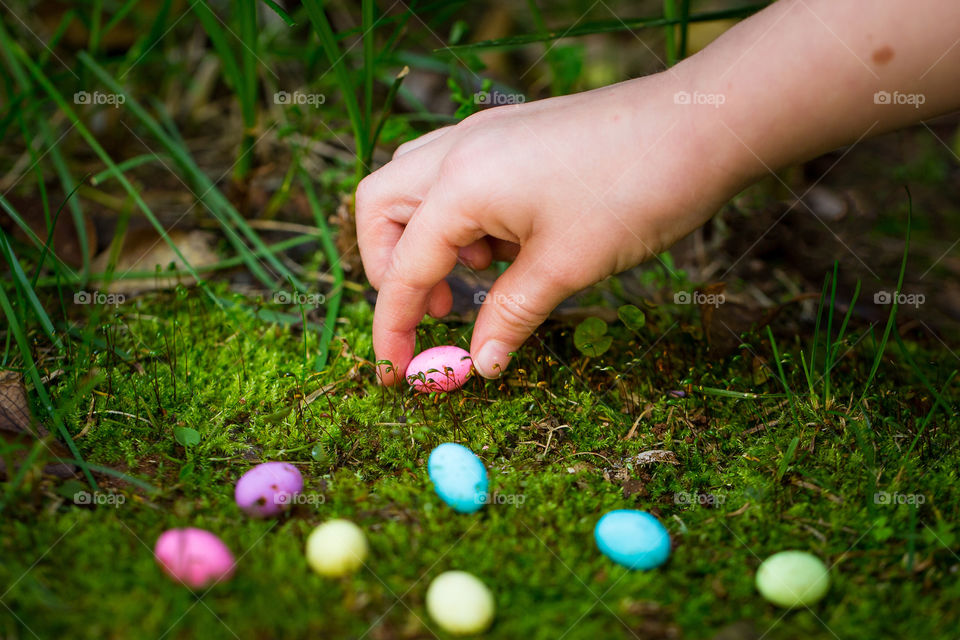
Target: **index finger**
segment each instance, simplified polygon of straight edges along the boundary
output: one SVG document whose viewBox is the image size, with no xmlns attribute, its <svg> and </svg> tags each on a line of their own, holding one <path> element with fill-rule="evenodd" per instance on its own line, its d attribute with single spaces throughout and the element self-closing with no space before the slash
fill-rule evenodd
<svg viewBox="0 0 960 640">
<path fill-rule="evenodd" d="M 430 292 L 453 268 L 457 261 L 459 247 L 466 246 L 483 236 L 483 232 L 468 221 L 466 214 L 446 205 L 446 199 L 439 196 L 434 188 L 414 214 L 394 249 L 389 267 L 382 281 L 376 304 L 373 325 L 373 345 L 378 360 L 389 360 L 393 367 L 389 370 L 380 366 L 379 371 L 382 382 L 387 385 L 394 384 L 403 377 L 414 352 L 417 325 L 425 315 Z"/>
</svg>

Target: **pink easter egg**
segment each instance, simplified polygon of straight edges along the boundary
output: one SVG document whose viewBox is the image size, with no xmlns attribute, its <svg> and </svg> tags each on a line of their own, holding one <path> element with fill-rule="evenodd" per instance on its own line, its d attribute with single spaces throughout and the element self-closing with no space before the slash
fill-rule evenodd
<svg viewBox="0 0 960 640">
<path fill-rule="evenodd" d="M 252 468 L 242 475 L 235 487 L 235 500 L 240 509 L 251 516 L 264 518 L 277 516 L 291 505 L 298 494 L 302 491 L 304 484 L 302 476 L 295 466 L 286 462 L 275 461 L 260 464 Z"/>
<path fill-rule="evenodd" d="M 154 551 L 156 560 L 170 577 L 193 589 L 200 589 L 228 579 L 232 576 L 234 569 L 234 556 L 226 545 L 213 533 L 198 528 L 168 529 L 157 540 Z"/>
<path fill-rule="evenodd" d="M 406 379 L 418 392 L 445 391 L 451 391 L 460 388 L 471 375 L 472 363 L 469 352 L 459 347 L 453 346 L 439 346 L 425 350 L 412 359 L 406 370 Z"/>
</svg>

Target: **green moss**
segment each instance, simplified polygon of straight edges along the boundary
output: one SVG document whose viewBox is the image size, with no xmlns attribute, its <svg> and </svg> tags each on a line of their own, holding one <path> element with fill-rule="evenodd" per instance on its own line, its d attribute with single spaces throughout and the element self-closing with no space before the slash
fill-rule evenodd
<svg viewBox="0 0 960 640">
<path fill-rule="evenodd" d="M 0 615 L 0 636 L 94 638 L 173 637 L 430 637 L 434 628 L 422 604 L 430 578 L 447 569 L 469 569 L 493 588 L 499 611 L 490 638 L 674 637 L 711 637 L 721 627 L 747 619 L 767 638 L 953 637 L 959 621 L 956 539 L 958 455 L 945 413 L 936 413 L 909 458 L 904 455 L 933 403 L 914 371 L 898 361 L 888 362 L 867 397 L 867 414 L 842 403 L 825 412 L 797 394 L 798 422 L 781 396 L 742 400 L 689 393 L 681 399 L 666 393 L 690 383 L 768 394 L 783 393 L 775 377 L 754 388 L 749 358 L 713 359 L 689 333 L 669 334 L 648 352 L 625 327 L 611 326 L 614 345 L 602 358 L 586 359 L 574 349 L 569 331 L 550 330 L 524 348 L 509 375 L 499 382 L 471 381 L 461 394 L 416 397 L 408 389 L 384 390 L 373 381 L 370 308 L 362 301 L 346 305 L 327 371 L 310 371 L 317 335 L 270 323 L 239 308 L 219 309 L 199 294 L 153 294 L 127 302 L 97 332 L 131 361 L 81 340 L 44 359 L 44 373 L 63 368 L 54 391 L 85 459 L 142 478 L 157 488 L 153 494 L 107 479 L 103 489 L 124 495 L 123 505 L 76 506 L 50 481 L 30 475 L 6 504 L 0 528 L 2 602 L 14 616 Z M 165 578 L 152 560 L 152 544 L 165 528 L 191 525 L 216 531 L 240 557 L 234 579 L 196 596 Z M 657 513 L 674 537 L 673 559 L 654 573 L 629 573 L 597 553 L 591 529 L 603 511 L 636 507 Z M 832 566 L 832 592 L 810 611 L 783 612 L 764 602 L 753 589 L 753 572 L 766 555 L 788 548 L 812 551 Z M 498 502 L 471 516 L 455 514 L 436 498 L 424 464 L 431 447 L 454 438 L 468 445 L 486 461 Z M 278 521 L 251 521 L 232 504 L 233 482 L 257 460 L 287 459 L 303 469 L 309 501 Z M 350 517 L 367 531 L 372 549 L 368 568 L 342 581 L 312 575 L 302 556 L 310 528 L 330 517 Z M 872 355 L 863 344 L 843 362 L 834 398 L 857 396 Z M 469 329 L 430 322 L 423 330 L 424 343 L 461 342 Z M 656 326 L 671 326 L 668 311 L 654 310 L 640 342 L 654 343 Z M 877 504 L 877 491 L 923 496 L 924 504 Z M 201 443 L 186 450 L 174 440 L 175 426 L 199 431 Z M 649 450 L 670 450 L 674 459 L 643 465 L 635 456 Z M 934 363 L 923 373 L 935 385 L 946 380 L 950 363 Z M 797 390 L 806 388 L 801 373 L 787 366 L 788 383 Z M 74 397 L 92 375 L 96 389 Z M 324 388 L 307 406 L 301 400 Z M 754 350 L 770 351 L 755 337 Z M 946 398 L 955 411 L 956 393 Z"/>
</svg>

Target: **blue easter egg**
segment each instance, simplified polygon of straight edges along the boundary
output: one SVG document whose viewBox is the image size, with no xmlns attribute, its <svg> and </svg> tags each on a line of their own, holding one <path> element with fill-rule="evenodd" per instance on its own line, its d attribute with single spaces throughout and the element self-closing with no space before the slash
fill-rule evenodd
<svg viewBox="0 0 960 640">
<path fill-rule="evenodd" d="M 606 514 L 597 522 L 594 532 L 597 545 L 601 551 L 615 562 L 628 568 L 646 570 L 658 567 L 668 560 L 670 552 L 670 539 L 667 531 L 657 518 L 647 512 L 636 510 L 614 510 Z"/>
<path fill-rule="evenodd" d="M 466 447 L 453 443 L 444 443 L 434 449 L 429 457 L 428 466 L 429 476 L 439 497 L 456 511 L 463 513 L 471 513 L 480 509 L 487 500 L 488 479 L 486 470 L 481 460 Z"/>
</svg>

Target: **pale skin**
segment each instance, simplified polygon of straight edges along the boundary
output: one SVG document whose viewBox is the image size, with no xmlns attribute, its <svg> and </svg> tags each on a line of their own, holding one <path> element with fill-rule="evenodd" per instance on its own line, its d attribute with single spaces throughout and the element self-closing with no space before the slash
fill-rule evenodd
<svg viewBox="0 0 960 640">
<path fill-rule="evenodd" d="M 426 313 L 439 318 L 450 312 L 452 297 L 445 279 L 458 260 L 475 270 L 488 267 L 495 258 L 513 263 L 496 281 L 479 311 L 470 349 L 476 370 L 485 377 L 498 377 L 509 364 L 510 357 L 566 296 L 651 258 L 707 221 L 728 198 L 767 173 L 871 136 L 960 108 L 960 3 L 955 0 L 782 0 L 728 31 L 710 46 L 665 72 L 578 94 L 485 110 L 454 126 L 434 131 L 399 147 L 392 161 L 363 180 L 357 189 L 356 210 L 360 252 L 370 283 L 379 291 L 373 326 L 375 356 L 394 364 L 378 370 L 385 385 L 398 381 L 414 353 L 416 327 Z M 885 90 L 891 99 L 874 97 Z"/>
</svg>

